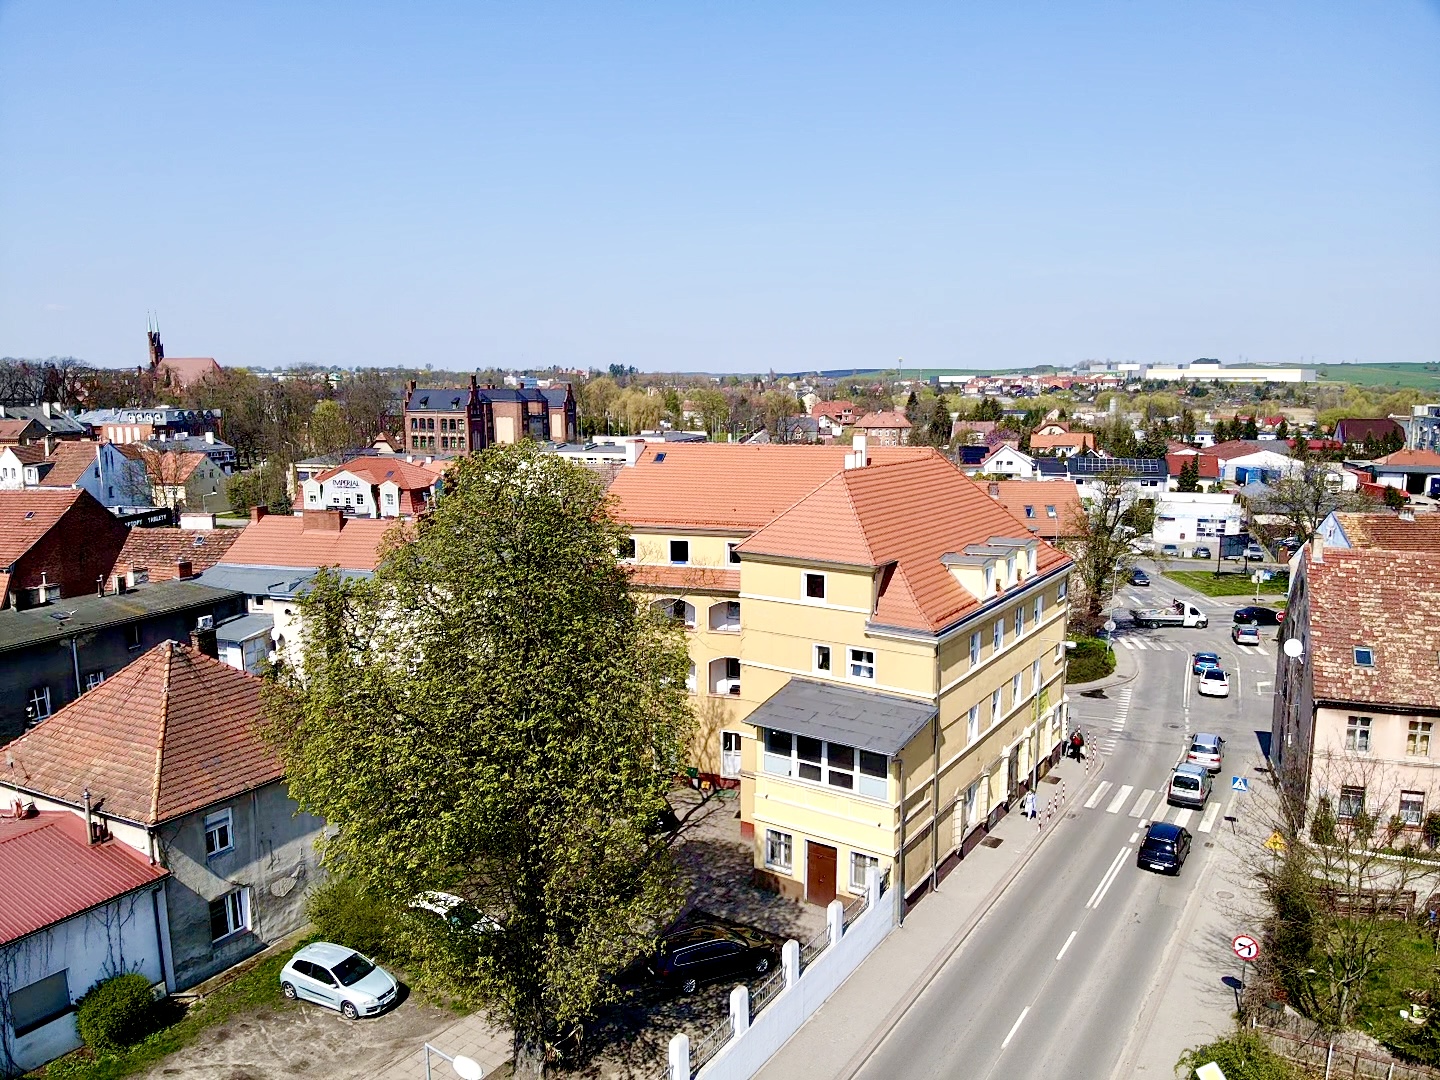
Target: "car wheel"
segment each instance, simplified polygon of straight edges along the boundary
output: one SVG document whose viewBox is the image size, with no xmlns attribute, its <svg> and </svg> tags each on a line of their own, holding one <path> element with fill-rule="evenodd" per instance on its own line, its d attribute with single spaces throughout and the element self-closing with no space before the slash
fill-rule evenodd
<svg viewBox="0 0 1440 1080">
<path fill-rule="evenodd" d="M 693 994 L 698 988 L 698 980 L 693 977 L 684 980 L 681 984 L 680 990 L 684 994 Z"/>
<path fill-rule="evenodd" d="M 755 963 L 753 969 L 756 974 L 763 974 L 770 969 L 771 963 L 769 957 L 761 956 Z"/>
<path fill-rule="evenodd" d="M 346 1001 L 341 1004 L 342 1015 L 349 1020 L 357 1020 L 359 1016 L 358 1010 L 352 1002 Z"/>
<path fill-rule="evenodd" d="M 297 999 L 297 994 L 294 985 L 288 982 L 282 982 L 282 994 L 285 999 L 293 1001 Z"/>
<path fill-rule="evenodd" d="M 1208 627 L 1208 620 L 1203 620 L 1198 624 L 1201 629 Z"/>
</svg>

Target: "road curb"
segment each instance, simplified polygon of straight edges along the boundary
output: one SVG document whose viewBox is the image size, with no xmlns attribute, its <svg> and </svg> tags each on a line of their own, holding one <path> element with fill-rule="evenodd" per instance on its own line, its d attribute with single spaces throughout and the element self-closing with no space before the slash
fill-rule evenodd
<svg viewBox="0 0 1440 1080">
<path fill-rule="evenodd" d="M 835 1075 L 836 1080 L 851 1080 L 859 1071 L 896 1027 L 905 1014 L 926 990 L 1028 863 L 1056 830 L 1053 826 L 1032 845 L 980 903 L 964 925 L 954 934 L 861 1047 Z M 1107 757 L 1097 757 L 1096 769 L 1088 773 L 1083 784 L 1077 784 L 1075 792 L 1062 808 L 1061 817 L 1103 772 Z"/>
</svg>

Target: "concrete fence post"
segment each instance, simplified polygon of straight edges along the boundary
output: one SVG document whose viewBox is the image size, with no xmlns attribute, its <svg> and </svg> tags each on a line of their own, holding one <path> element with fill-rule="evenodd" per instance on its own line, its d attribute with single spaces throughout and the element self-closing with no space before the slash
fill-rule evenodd
<svg viewBox="0 0 1440 1080">
<path fill-rule="evenodd" d="M 834 945 L 839 942 L 844 931 L 844 905 L 837 899 L 831 901 L 826 910 L 829 944 Z"/>
<path fill-rule="evenodd" d="M 690 1045 L 688 1035 L 682 1032 L 673 1036 L 669 1042 L 668 1053 L 669 1080 L 690 1080 L 691 1075 L 690 1064 Z"/>
<path fill-rule="evenodd" d="M 873 864 L 866 870 L 866 906 L 867 910 L 878 902 L 881 896 L 882 876 L 878 866 Z"/>
<path fill-rule="evenodd" d="M 750 1023 L 749 993 L 746 985 L 741 984 L 734 987 L 730 994 L 729 1002 L 732 1037 L 739 1037 L 747 1031 Z"/>
<path fill-rule="evenodd" d="M 792 938 L 785 941 L 782 947 L 781 957 L 785 986 L 788 989 L 796 985 L 800 976 L 800 944 Z"/>
</svg>

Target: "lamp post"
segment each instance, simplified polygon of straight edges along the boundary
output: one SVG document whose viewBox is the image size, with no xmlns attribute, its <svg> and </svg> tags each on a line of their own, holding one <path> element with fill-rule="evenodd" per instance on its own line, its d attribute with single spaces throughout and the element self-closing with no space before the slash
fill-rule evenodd
<svg viewBox="0 0 1440 1080">
<path fill-rule="evenodd" d="M 450 1056 L 427 1042 L 424 1046 L 426 1080 L 433 1080 L 431 1058 L 432 1054 L 450 1063 L 453 1070 L 462 1080 L 480 1080 L 483 1074 L 482 1066 L 473 1059 L 463 1055 Z"/>
</svg>

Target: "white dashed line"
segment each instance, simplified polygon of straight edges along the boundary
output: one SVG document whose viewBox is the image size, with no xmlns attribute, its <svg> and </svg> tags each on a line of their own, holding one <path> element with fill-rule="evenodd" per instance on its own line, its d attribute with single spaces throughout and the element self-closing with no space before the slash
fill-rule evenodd
<svg viewBox="0 0 1440 1080">
<path fill-rule="evenodd" d="M 1078 930 L 1072 930 L 1061 949 L 1054 959 L 1057 961 L 1061 960 L 1071 944 L 1078 934 Z"/>
<path fill-rule="evenodd" d="M 1084 808 L 1089 809 L 1094 808 L 1104 796 L 1107 791 L 1114 785 L 1109 781 L 1102 781 L 1095 791 L 1084 804 Z"/>
<path fill-rule="evenodd" d="M 1013 1038 L 1021 1024 L 1030 1010 L 1030 1006 L 1026 1006 L 1022 1011 L 1002 1043 L 1002 1050 L 1007 1047 Z"/>
</svg>

